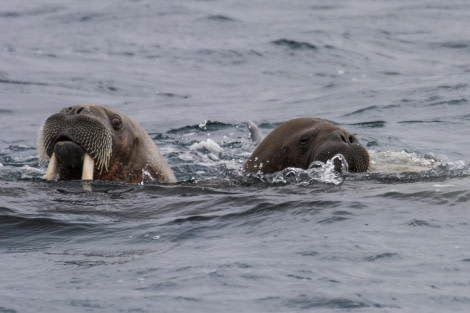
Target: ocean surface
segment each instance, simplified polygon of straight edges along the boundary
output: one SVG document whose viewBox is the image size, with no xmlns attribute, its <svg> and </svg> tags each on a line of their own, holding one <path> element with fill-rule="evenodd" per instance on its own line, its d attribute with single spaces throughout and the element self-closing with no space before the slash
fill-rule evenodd
<svg viewBox="0 0 470 313">
<path fill-rule="evenodd" d="M 0 312 L 462 312 L 469 312 L 470 300 L 470 4 L 467 0 L 366 1 L 266 1 L 188 0 L 180 1 L 120 0 L 116 1 L 0 0 L 0 275 Z M 36 140 L 39 127 L 46 118 L 62 108 L 80 103 L 96 103 L 122 111 L 138 120 L 154 139 L 176 174 L 179 183 L 167 185 L 154 182 L 138 184 L 94 182 L 90 193 L 78 182 L 44 182 L 45 164 L 39 164 Z M 330 163 L 313 170 L 291 169 L 271 175 L 245 175 L 240 169 L 257 144 L 251 142 L 245 122 L 254 121 L 265 135 L 282 122 L 295 117 L 322 117 L 350 131 L 369 149 L 373 162 L 370 173 L 334 173 Z"/>
</svg>

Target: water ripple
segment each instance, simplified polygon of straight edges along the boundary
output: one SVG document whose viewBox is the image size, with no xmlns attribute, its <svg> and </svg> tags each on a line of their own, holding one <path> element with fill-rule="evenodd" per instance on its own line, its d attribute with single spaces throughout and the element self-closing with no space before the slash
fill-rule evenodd
<svg viewBox="0 0 470 313">
<path fill-rule="evenodd" d="M 318 49 L 317 46 L 307 42 L 298 41 L 294 40 L 286 39 L 279 39 L 271 42 L 273 44 L 277 46 L 285 47 L 291 50 L 310 50 L 315 51 Z"/>
<path fill-rule="evenodd" d="M 295 298 L 287 301 L 286 306 L 290 308 L 301 309 L 301 310 L 314 309 L 324 308 L 335 309 L 363 309 L 371 307 L 381 308 L 382 305 L 364 300 L 359 300 L 344 298 L 326 298 L 304 295 L 306 294 L 302 294 Z"/>
</svg>

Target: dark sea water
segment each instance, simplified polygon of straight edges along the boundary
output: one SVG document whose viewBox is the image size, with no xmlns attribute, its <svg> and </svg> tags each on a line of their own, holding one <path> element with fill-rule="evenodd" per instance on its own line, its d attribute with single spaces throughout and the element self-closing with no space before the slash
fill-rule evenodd
<svg viewBox="0 0 470 313">
<path fill-rule="evenodd" d="M 470 307 L 470 31 L 470 2 L 426 0 L 410 1 L 222 1 L 58 1 L 2 1 L 0 8 L 0 312 L 441 312 L 468 312 Z M 78 182 L 43 182 L 45 167 L 39 164 L 36 140 L 38 129 L 46 117 L 64 107 L 79 103 L 102 104 L 124 112 L 138 120 L 155 140 L 175 172 L 180 183 L 169 185 L 155 183 L 133 184 L 94 182 L 90 193 Z M 306 116 L 326 118 L 351 131 L 370 151 L 374 162 L 370 174 L 334 173 L 329 165 L 310 171 L 292 170 L 270 175 L 243 175 L 241 167 L 254 148 L 244 122 L 253 120 L 265 135 L 284 120 Z"/>
</svg>

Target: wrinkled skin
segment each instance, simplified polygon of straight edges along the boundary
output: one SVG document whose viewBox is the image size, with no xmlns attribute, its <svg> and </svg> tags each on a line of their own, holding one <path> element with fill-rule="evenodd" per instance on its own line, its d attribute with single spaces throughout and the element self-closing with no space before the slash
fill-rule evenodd
<svg viewBox="0 0 470 313">
<path fill-rule="evenodd" d="M 260 171 L 265 174 L 277 172 L 288 167 L 295 167 L 305 169 L 314 161 L 320 161 L 325 162 L 337 154 L 341 154 L 346 158 L 349 167 L 349 171 L 356 172 L 366 172 L 369 167 L 369 155 L 367 151 L 358 141 L 355 136 L 343 129 L 332 124 L 325 120 L 314 118 L 299 118 L 285 122 L 273 130 L 258 146 L 244 165 L 245 172 L 256 172 Z M 335 163 L 336 169 L 341 170 L 341 165 Z"/>
<path fill-rule="evenodd" d="M 39 132 L 38 139 L 38 149 L 42 162 L 54 153 L 57 163 L 57 180 L 72 180 L 81 179 L 82 165 L 85 154 L 89 154 L 94 160 L 93 180 L 116 181 L 134 183 L 144 181 L 150 173 L 152 178 L 162 182 L 176 182 L 175 176 L 151 138 L 137 122 L 123 113 L 99 105 L 79 105 L 65 108 L 58 113 L 51 115 L 44 123 Z"/>
</svg>

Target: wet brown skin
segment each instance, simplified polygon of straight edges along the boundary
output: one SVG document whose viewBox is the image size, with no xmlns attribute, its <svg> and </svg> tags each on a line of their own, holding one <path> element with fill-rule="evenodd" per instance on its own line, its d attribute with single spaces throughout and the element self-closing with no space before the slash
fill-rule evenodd
<svg viewBox="0 0 470 313">
<path fill-rule="evenodd" d="M 295 167 L 305 169 L 314 161 L 320 161 L 325 162 L 337 154 L 342 154 L 347 160 L 349 167 L 349 171 L 356 172 L 366 172 L 369 167 L 369 155 L 367 151 L 358 141 L 355 136 L 343 129 L 332 124 L 328 121 L 316 118 L 298 118 L 284 122 L 272 131 L 258 146 L 244 165 L 245 172 L 256 172 L 260 171 L 265 174 L 273 173 L 289 167 Z"/>
<path fill-rule="evenodd" d="M 50 157 L 54 151 L 58 162 L 58 180 L 71 180 L 80 179 L 81 171 L 81 164 L 85 153 L 90 154 L 95 161 L 94 174 L 94 180 L 129 182 L 133 183 L 140 182 L 144 180 L 143 170 L 147 171 L 153 178 L 161 182 L 176 182 L 175 176 L 153 141 L 144 129 L 135 120 L 123 113 L 99 105 L 78 105 L 65 108 L 58 113 L 51 115 L 45 122 L 40 131 L 38 139 L 38 150 Z M 104 162 L 107 166 L 99 166 L 98 161 L 104 153 L 97 153 L 101 150 L 109 152 L 109 162 Z M 107 145 L 107 148 L 102 148 L 102 145 Z"/>
</svg>

